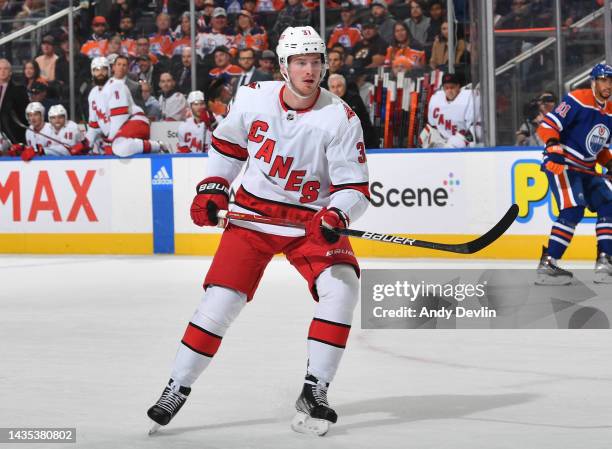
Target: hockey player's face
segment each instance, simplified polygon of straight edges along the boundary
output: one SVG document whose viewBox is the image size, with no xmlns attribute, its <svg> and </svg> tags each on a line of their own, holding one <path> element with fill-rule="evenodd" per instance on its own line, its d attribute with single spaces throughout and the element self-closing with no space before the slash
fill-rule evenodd
<svg viewBox="0 0 612 449">
<path fill-rule="evenodd" d="M 322 65 L 321 56 L 318 54 L 309 54 L 307 55 L 300 55 L 292 57 L 289 63 L 288 71 L 291 82 L 296 89 L 301 95 L 308 96 L 312 95 L 317 90 L 322 71 Z"/>
<path fill-rule="evenodd" d="M 609 100 L 612 93 L 612 78 L 607 77 L 605 78 L 600 78 L 595 80 L 595 91 L 598 97 L 604 100 Z"/>
<path fill-rule="evenodd" d="M 66 117 L 62 115 L 57 115 L 59 116 L 50 117 L 49 119 L 51 123 L 55 130 L 58 130 L 65 126 Z"/>
<path fill-rule="evenodd" d="M 98 86 L 103 86 L 106 82 L 108 79 L 108 72 L 107 68 L 97 68 L 93 70 L 93 77 L 94 83 Z"/>
<path fill-rule="evenodd" d="M 459 93 L 461 85 L 454 83 L 446 83 L 443 85 L 443 89 L 445 93 L 446 97 L 448 101 L 452 101 L 456 98 Z"/>
<path fill-rule="evenodd" d="M 205 107 L 205 104 L 202 102 L 194 102 L 196 103 L 192 103 L 191 107 L 192 113 L 194 117 L 199 117 L 199 116 L 201 112 Z"/>
<path fill-rule="evenodd" d="M 39 112 L 32 112 L 34 113 L 29 113 L 27 117 L 30 124 L 33 128 L 39 128 L 42 126 L 43 122 L 42 114 Z"/>
</svg>

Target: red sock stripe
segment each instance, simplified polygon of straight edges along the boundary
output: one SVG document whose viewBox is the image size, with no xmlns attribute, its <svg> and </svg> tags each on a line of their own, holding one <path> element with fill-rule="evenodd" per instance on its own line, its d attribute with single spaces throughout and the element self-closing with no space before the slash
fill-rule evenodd
<svg viewBox="0 0 612 449">
<path fill-rule="evenodd" d="M 314 318 L 309 329 L 308 339 L 317 341 L 340 348 L 345 348 L 351 326 L 349 325 L 323 320 L 318 318 Z"/>
<path fill-rule="evenodd" d="M 183 338 L 182 343 L 194 351 L 208 357 L 213 357 L 217 351 L 223 338 L 214 334 L 190 322 L 188 325 Z"/>
<path fill-rule="evenodd" d="M 561 230 L 554 228 L 552 230 L 552 234 L 557 235 L 564 238 L 568 240 L 571 240 L 573 236 L 573 235 Z"/>
<path fill-rule="evenodd" d="M 612 235 L 612 229 L 606 228 L 598 228 L 600 229 L 596 229 L 596 233 L 599 235 L 601 234 L 605 234 Z"/>
</svg>

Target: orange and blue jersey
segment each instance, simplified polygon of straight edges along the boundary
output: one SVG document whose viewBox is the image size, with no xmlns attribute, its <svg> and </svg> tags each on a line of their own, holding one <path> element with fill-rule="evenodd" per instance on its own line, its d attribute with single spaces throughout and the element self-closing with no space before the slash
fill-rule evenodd
<svg viewBox="0 0 612 449">
<path fill-rule="evenodd" d="M 342 22 L 334 27 L 327 45 L 329 49 L 339 42 L 344 48 L 353 49 L 356 45 L 356 44 L 362 40 L 361 25 L 356 23 L 346 26 Z"/>
<path fill-rule="evenodd" d="M 566 95 L 558 106 L 546 115 L 537 131 L 543 142 L 547 142 L 551 139 L 558 140 L 562 148 L 566 164 L 586 169 L 593 169 L 597 161 L 604 164 L 611 159 L 609 150 L 612 125 L 612 102 L 599 103 L 591 89 L 580 89 L 573 91 Z M 544 163 L 548 162 L 548 155 L 545 153 Z"/>
</svg>

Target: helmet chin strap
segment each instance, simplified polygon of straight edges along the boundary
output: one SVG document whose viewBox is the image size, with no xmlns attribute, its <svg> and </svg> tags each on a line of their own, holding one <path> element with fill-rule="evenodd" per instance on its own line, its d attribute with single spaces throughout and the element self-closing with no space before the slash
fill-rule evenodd
<svg viewBox="0 0 612 449">
<path fill-rule="evenodd" d="M 297 92 L 290 79 L 288 72 L 288 66 L 283 66 L 280 71 L 286 83 L 288 89 L 297 97 L 302 100 L 305 100 L 311 98 L 315 95 L 314 93 L 308 96 L 304 96 Z M 325 69 L 323 69 L 318 83 L 316 87 L 319 87 L 325 74 Z"/>
</svg>

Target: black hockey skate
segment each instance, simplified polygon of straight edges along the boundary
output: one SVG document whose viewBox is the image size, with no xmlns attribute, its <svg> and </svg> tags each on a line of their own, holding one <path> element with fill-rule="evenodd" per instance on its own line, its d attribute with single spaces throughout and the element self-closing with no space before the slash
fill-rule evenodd
<svg viewBox="0 0 612 449">
<path fill-rule="evenodd" d="M 568 285 L 572 282 L 573 275 L 570 271 L 564 270 L 557 266 L 556 259 L 552 258 L 547 252 L 547 248 L 543 246 L 541 259 L 537 269 L 537 277 L 535 283 L 537 285 Z"/>
<path fill-rule="evenodd" d="M 603 252 L 598 255 L 595 266 L 595 276 L 594 281 L 595 283 L 612 284 L 612 256 L 609 255 Z"/>
<path fill-rule="evenodd" d="M 157 402 L 148 410 L 147 414 L 155 423 L 149 432 L 149 436 L 154 433 L 162 426 L 167 425 L 185 403 L 188 395 L 190 394 L 191 388 L 181 386 L 170 379 L 168 385 L 166 386 Z"/>
<path fill-rule="evenodd" d="M 328 384 L 318 380 L 315 376 L 308 374 L 305 379 L 303 389 L 299 397 L 296 402 L 296 407 L 297 413 L 292 422 L 291 426 L 294 431 L 301 433 L 313 434 L 319 436 L 325 435 L 328 431 L 331 424 L 337 422 L 337 415 L 335 411 L 328 406 L 327 395 Z"/>
</svg>

